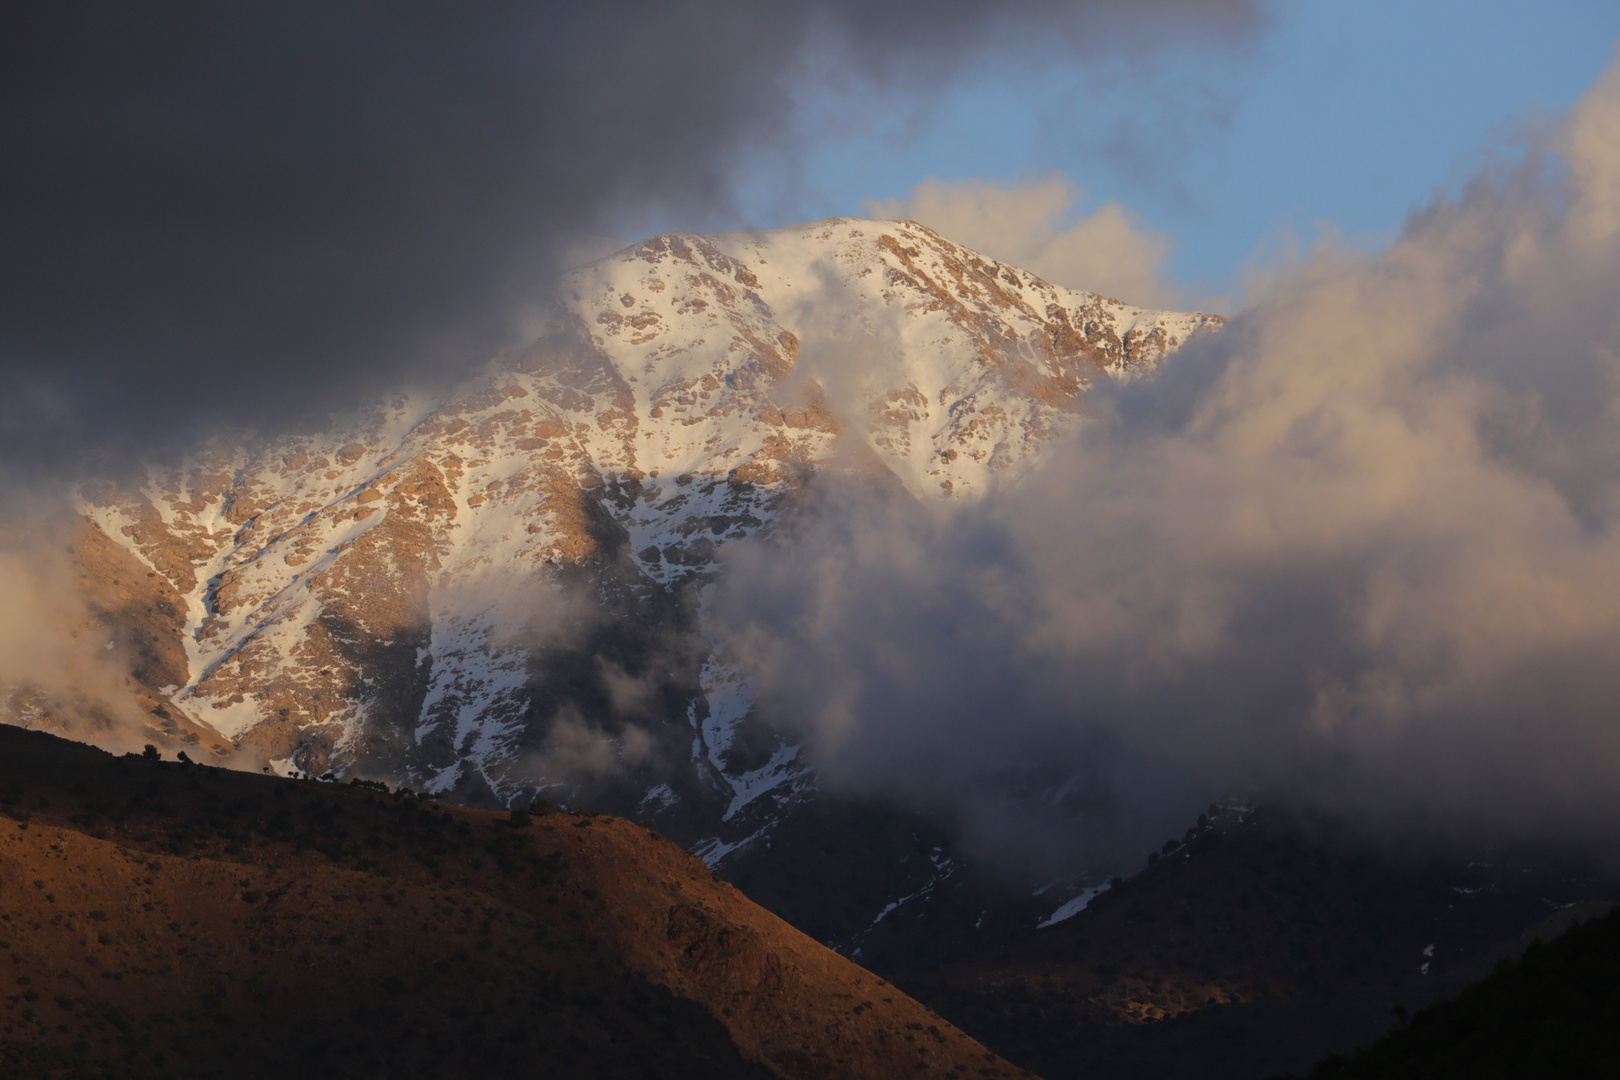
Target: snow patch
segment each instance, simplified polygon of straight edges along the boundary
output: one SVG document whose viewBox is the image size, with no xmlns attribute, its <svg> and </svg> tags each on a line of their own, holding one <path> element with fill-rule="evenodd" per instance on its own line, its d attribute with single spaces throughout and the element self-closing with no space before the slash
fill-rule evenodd
<svg viewBox="0 0 1620 1080">
<path fill-rule="evenodd" d="M 1069 919 L 1084 910 L 1093 899 L 1109 888 L 1108 883 L 1086 888 L 1086 889 L 1059 907 L 1049 916 L 1037 924 L 1037 929 L 1043 929 Z"/>
<path fill-rule="evenodd" d="M 722 821 L 730 821 L 737 812 L 762 796 L 802 774 L 806 769 L 797 763 L 800 751 L 800 746 L 788 745 L 779 748 L 768 763 L 761 768 L 728 778 L 735 794 L 728 808 L 722 817 Z"/>
</svg>

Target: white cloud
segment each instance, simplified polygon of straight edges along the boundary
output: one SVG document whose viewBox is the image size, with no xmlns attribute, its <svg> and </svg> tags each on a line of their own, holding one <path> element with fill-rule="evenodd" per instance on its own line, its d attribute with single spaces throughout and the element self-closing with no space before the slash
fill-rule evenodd
<svg viewBox="0 0 1620 1080">
<path fill-rule="evenodd" d="M 738 553 L 720 612 L 732 647 L 755 667 L 767 704 L 807 730 L 828 782 L 948 807 L 987 792 L 1024 792 L 1023 815 L 985 845 L 1021 843 L 1043 819 L 1051 836 L 1079 819 L 1103 823 L 1130 842 L 1228 784 L 1254 782 L 1412 826 L 1420 818 L 1515 829 L 1620 825 L 1620 463 L 1620 69 L 1613 69 L 1582 100 L 1552 141 L 1566 169 L 1537 152 L 1414 215 L 1396 242 L 1376 254 L 1323 248 L 1277 274 L 1222 334 L 1191 344 L 1156 377 L 1092 398 L 1097 420 L 1038 471 L 976 505 L 926 506 L 842 491 L 784 552 Z"/>
<path fill-rule="evenodd" d="M 1162 268 L 1171 243 L 1166 235 L 1149 229 L 1118 202 L 1108 202 L 1088 214 L 1078 214 L 1084 193 L 1061 174 L 1022 181 L 924 180 L 904 199 L 868 201 L 862 210 L 874 218 L 916 220 L 952 240 L 986 255 L 1034 273 L 1058 285 L 1095 292 L 1147 307 L 1176 308 L 1185 303 L 1184 293 L 1164 280 Z"/>
</svg>

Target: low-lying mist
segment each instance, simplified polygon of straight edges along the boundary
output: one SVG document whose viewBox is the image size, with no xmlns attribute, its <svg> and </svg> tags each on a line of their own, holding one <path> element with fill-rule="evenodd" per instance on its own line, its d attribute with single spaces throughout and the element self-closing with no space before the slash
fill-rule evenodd
<svg viewBox="0 0 1620 1080">
<path fill-rule="evenodd" d="M 117 751 L 140 750 L 142 709 L 132 688 L 130 644 L 108 627 L 81 587 L 73 560 L 76 522 L 65 506 L 39 493 L 13 490 L 0 493 L 0 503 L 9 511 L 0 522 L 0 694 L 0 721 L 44 728 Z"/>
<path fill-rule="evenodd" d="M 1557 128 L 1530 141 L 1520 157 L 1413 214 L 1396 241 L 1372 255 L 1328 246 L 1278 271 L 1222 333 L 1194 341 L 1149 379 L 1095 386 L 1089 423 L 1039 467 L 978 502 L 919 503 L 829 477 L 776 541 L 731 549 L 723 583 L 709 604 L 722 647 L 754 674 L 769 714 L 806 735 L 828 786 L 955 811 L 974 850 L 1029 869 L 1106 848 L 1130 856 L 1185 826 L 1211 797 L 1234 788 L 1259 790 L 1406 830 L 1607 831 L 1620 817 L 1620 398 L 1620 68 L 1613 68 Z"/>
</svg>

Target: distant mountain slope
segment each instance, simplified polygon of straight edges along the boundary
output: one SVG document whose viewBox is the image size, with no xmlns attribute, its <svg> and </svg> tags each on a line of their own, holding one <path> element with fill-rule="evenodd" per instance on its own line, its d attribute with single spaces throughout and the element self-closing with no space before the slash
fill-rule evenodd
<svg viewBox="0 0 1620 1080">
<path fill-rule="evenodd" d="M 642 828 L 611 818 L 554 814 L 525 822 L 366 789 L 262 777 L 193 765 L 119 757 L 39 733 L 0 728 L 0 948 L 9 958 L 0 1006 L 0 1060 L 104 1062 L 168 1076 L 524 1076 L 777 1077 L 1013 1076 L 1016 1070 L 884 982 L 819 946 L 712 878 L 703 864 Z"/>
</svg>

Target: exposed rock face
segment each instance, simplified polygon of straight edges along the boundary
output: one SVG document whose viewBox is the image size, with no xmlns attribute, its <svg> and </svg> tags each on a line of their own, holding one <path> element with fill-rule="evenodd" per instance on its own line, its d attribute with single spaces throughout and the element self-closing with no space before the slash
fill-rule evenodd
<svg viewBox="0 0 1620 1080">
<path fill-rule="evenodd" d="M 723 545 L 769 531 L 806 475 L 831 466 L 866 470 L 920 497 L 971 497 L 1025 467 L 1054 436 L 1079 422 L 1089 384 L 1148 370 L 1193 335 L 1219 326 L 1218 316 L 1154 312 L 1054 285 L 966 250 L 914 223 L 833 220 L 767 234 L 659 236 L 569 274 L 548 331 L 527 348 L 493 361 L 438 397 L 396 395 L 319 433 L 205 447 L 181 467 L 147 469 L 144 484 L 83 491 L 82 513 L 157 578 L 180 613 L 154 686 L 173 684 L 167 700 L 228 743 L 285 769 L 381 777 L 488 806 L 545 795 L 650 817 L 714 862 L 767 836 L 782 807 L 814 788 L 797 749 L 753 715 L 747 684 L 712 656 L 701 632 L 701 593 Z"/>
</svg>

